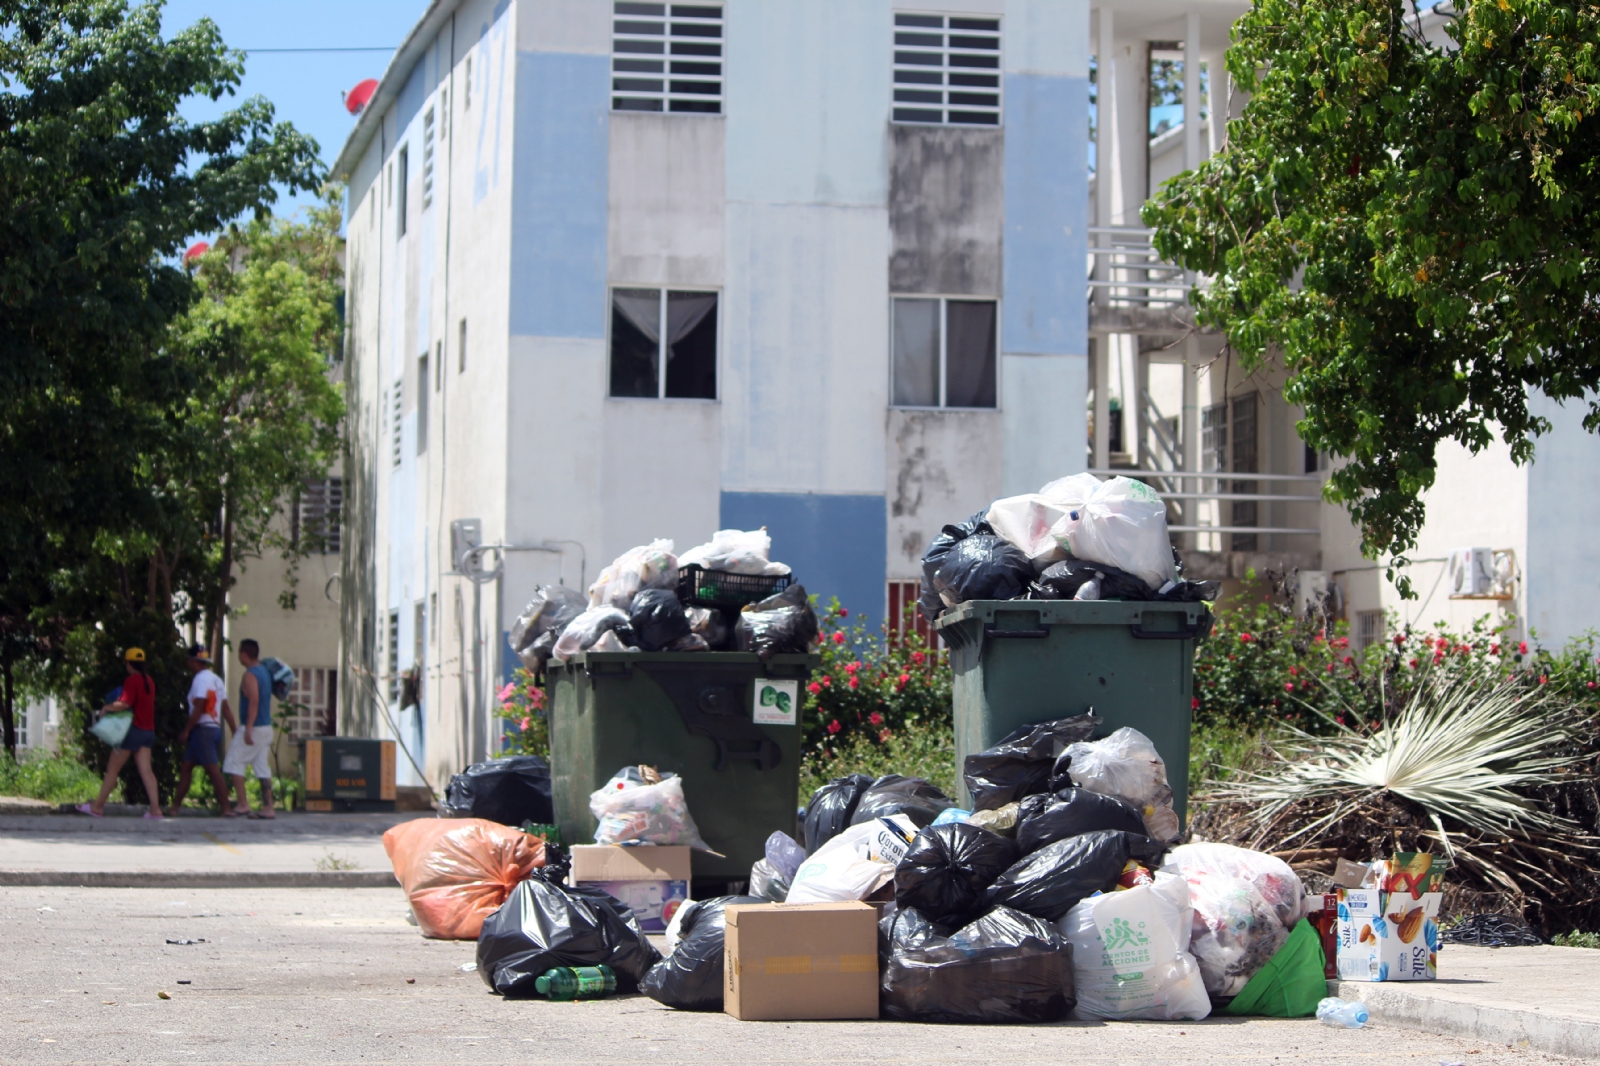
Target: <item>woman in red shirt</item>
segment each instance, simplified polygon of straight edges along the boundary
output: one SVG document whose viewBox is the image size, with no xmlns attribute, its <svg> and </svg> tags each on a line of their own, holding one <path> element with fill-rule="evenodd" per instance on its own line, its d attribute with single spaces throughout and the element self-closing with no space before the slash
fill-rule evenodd
<svg viewBox="0 0 1600 1066">
<path fill-rule="evenodd" d="M 158 787 L 151 765 L 151 748 L 155 740 L 155 685 L 148 672 L 144 652 L 138 648 L 129 648 L 125 655 L 126 676 L 120 698 L 103 708 L 102 713 L 127 710 L 133 711 L 131 725 L 121 745 L 112 753 L 98 797 L 92 804 L 79 804 L 76 810 L 94 817 L 103 817 L 104 806 L 129 756 L 133 757 L 147 794 L 150 809 L 143 816 L 147 819 L 162 819 L 158 795 Z"/>
</svg>

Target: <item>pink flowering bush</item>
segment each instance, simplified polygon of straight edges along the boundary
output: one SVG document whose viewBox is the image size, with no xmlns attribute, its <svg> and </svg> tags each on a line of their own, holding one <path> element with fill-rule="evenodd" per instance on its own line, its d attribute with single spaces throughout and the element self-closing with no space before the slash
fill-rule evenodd
<svg viewBox="0 0 1600 1066">
<path fill-rule="evenodd" d="M 502 755 L 535 755 L 548 759 L 550 754 L 547 698 L 544 688 L 536 683 L 531 672 L 519 666 L 513 674 L 512 680 L 497 692 L 495 715 L 508 723 L 504 732 Z"/>
</svg>

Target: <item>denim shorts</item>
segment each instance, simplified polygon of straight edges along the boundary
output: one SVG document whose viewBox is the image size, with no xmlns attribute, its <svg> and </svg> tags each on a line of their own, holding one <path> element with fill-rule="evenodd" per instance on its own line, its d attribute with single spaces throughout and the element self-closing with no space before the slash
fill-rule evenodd
<svg viewBox="0 0 1600 1066">
<path fill-rule="evenodd" d="M 183 761 L 204 767 L 219 765 L 220 758 L 218 753 L 222 735 L 220 727 L 196 726 L 190 732 Z"/>
<path fill-rule="evenodd" d="M 120 746 L 121 750 L 135 752 L 141 748 L 152 748 L 156 739 L 154 731 L 130 727 Z"/>
</svg>

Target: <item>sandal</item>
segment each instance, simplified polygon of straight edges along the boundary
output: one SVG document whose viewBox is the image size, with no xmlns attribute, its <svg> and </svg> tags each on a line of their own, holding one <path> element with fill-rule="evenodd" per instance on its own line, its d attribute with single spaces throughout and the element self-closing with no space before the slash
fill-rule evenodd
<svg viewBox="0 0 1600 1066">
<path fill-rule="evenodd" d="M 102 818 L 104 813 L 98 813 L 94 811 L 88 803 L 78 804 L 74 809 L 78 812 L 96 818 Z"/>
<path fill-rule="evenodd" d="M 262 813 L 258 811 L 251 811 L 246 817 L 252 820 L 275 820 L 276 815 L 271 813 Z"/>
</svg>

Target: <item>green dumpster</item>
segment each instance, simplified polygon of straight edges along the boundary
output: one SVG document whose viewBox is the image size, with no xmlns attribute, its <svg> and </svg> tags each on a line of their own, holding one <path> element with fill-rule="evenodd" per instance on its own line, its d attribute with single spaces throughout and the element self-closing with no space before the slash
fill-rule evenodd
<svg viewBox="0 0 1600 1066">
<path fill-rule="evenodd" d="M 819 657 L 803 654 L 774 655 L 764 665 L 755 653 L 725 652 L 679 653 L 584 652 L 563 665 L 554 661 L 548 667 L 554 812 L 565 842 L 593 842 L 597 821 L 589 807 L 589 797 L 624 766 L 645 764 L 680 775 L 689 809 L 705 842 L 725 858 L 697 851 L 692 855 L 695 879 L 726 881 L 747 880 L 752 863 L 763 857 L 765 839 L 777 829 L 795 836 L 804 686 Z M 760 689 L 771 689 L 764 706 Z M 779 683 L 757 688 L 758 680 Z"/>
<path fill-rule="evenodd" d="M 1096 737 L 1128 725 L 1149 736 L 1165 762 L 1177 812 L 1186 821 L 1194 644 L 1209 631 L 1211 615 L 1202 603 L 1064 600 L 1060 601 L 968 601 L 946 611 L 935 625 L 948 647 L 954 675 L 953 700 L 957 777 L 967 756 L 990 747 L 1021 726 L 1093 711 L 1105 720 Z M 961 798 L 964 805 L 971 802 L 962 780 Z"/>
</svg>

